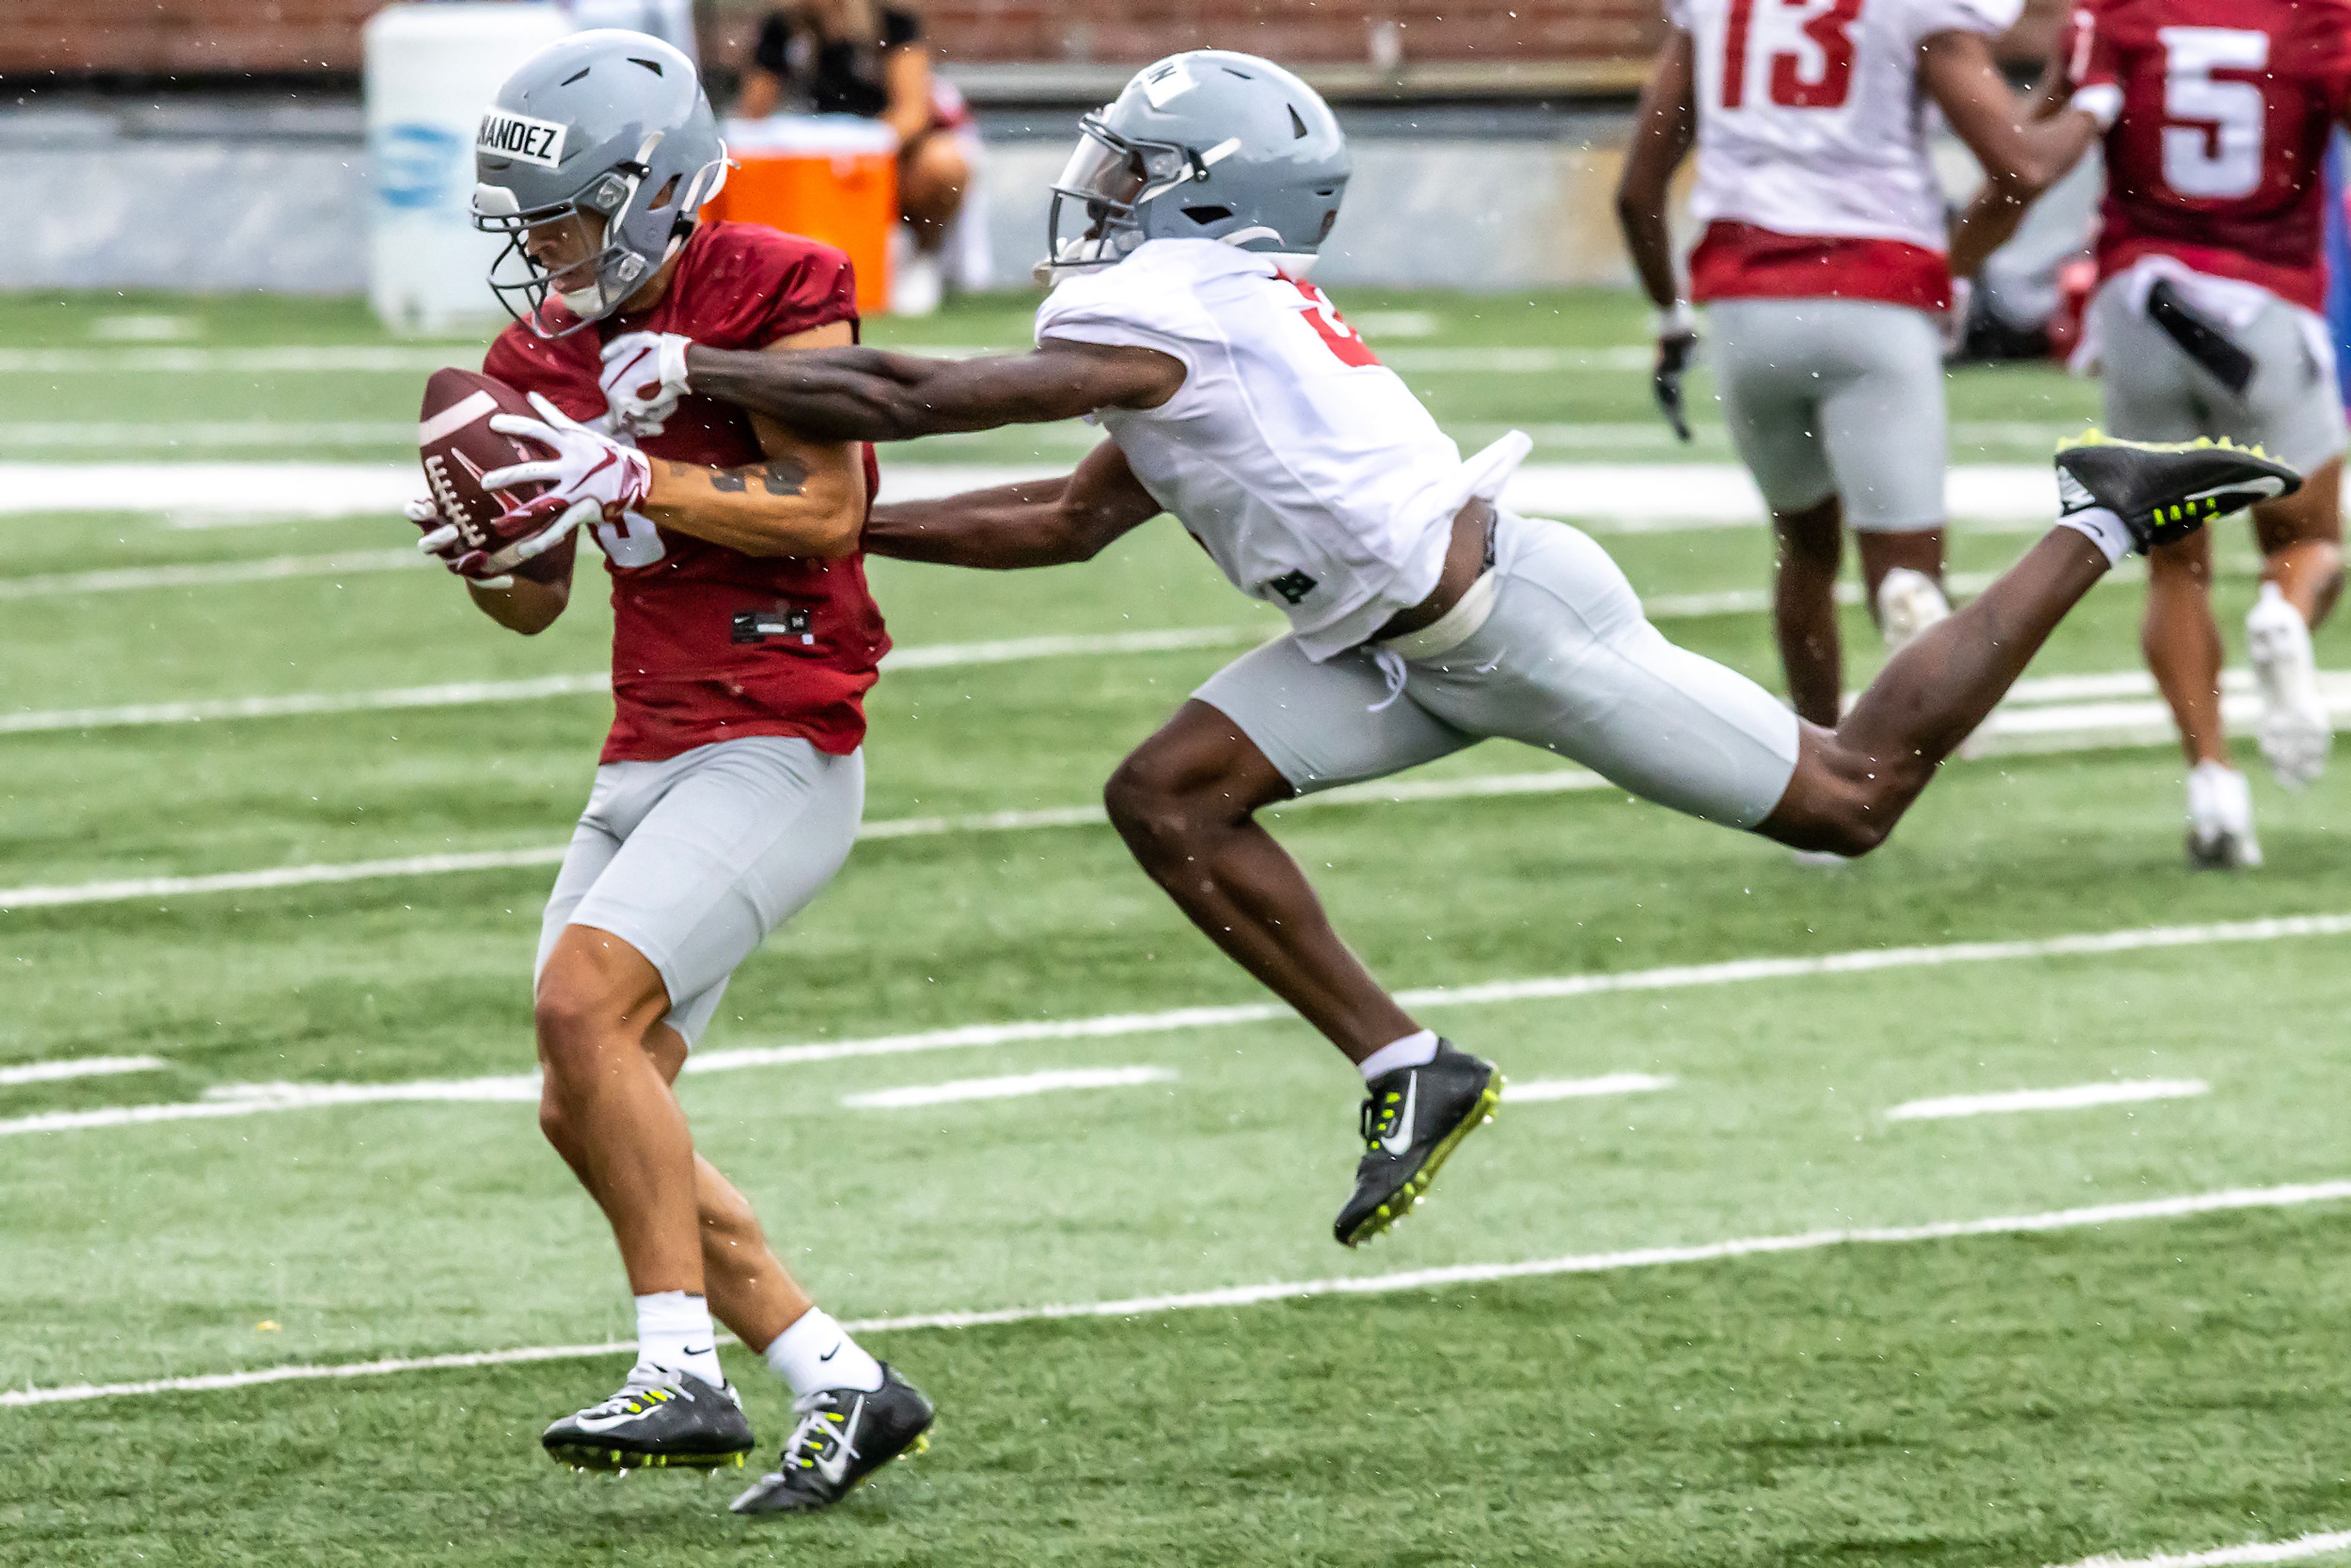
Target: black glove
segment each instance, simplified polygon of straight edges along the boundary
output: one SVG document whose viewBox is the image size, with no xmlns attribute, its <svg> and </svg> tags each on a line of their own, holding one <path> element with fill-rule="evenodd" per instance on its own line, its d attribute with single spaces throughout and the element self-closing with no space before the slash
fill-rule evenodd
<svg viewBox="0 0 2351 1568">
<path fill-rule="evenodd" d="M 1694 359 L 1699 340 L 1695 329 L 1683 329 L 1662 333 L 1657 340 L 1656 364 L 1652 380 L 1653 393 L 1659 409 L 1681 442 L 1689 443 L 1694 438 L 1685 412 L 1682 382 Z"/>
</svg>

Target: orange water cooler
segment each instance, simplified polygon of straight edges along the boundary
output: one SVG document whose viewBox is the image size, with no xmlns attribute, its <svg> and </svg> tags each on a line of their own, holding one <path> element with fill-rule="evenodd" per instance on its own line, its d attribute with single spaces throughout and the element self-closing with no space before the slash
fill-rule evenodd
<svg viewBox="0 0 2351 1568">
<path fill-rule="evenodd" d="M 721 193 L 706 210 L 716 219 L 759 223 L 821 241 L 847 252 L 854 265 L 860 314 L 880 314 L 889 299 L 891 240 L 897 220 L 896 135 L 877 120 L 844 114 L 727 120 L 721 130 L 735 164 Z"/>
</svg>

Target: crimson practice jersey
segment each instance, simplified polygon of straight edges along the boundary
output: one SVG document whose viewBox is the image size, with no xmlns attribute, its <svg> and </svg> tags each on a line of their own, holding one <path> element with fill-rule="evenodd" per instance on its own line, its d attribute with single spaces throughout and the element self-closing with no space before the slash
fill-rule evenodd
<svg viewBox="0 0 2351 1568">
<path fill-rule="evenodd" d="M 1938 311 L 1949 305 L 1944 198 L 1928 153 L 1928 109 L 1917 81 L 1918 46 L 1930 36 L 1951 32 L 1997 34 L 2015 23 L 2022 0 L 1664 0 L 1668 23 L 1690 35 L 1694 51 L 1698 177 L 1692 210 L 1708 226 L 1689 264 L 1693 298 L 1840 296 Z"/>
<path fill-rule="evenodd" d="M 2118 274 L 2150 255 L 2170 256 L 2197 272 L 2253 283 L 2307 310 L 2323 309 L 2323 157 L 2331 129 L 2351 106 L 2351 4 L 2344 0 L 2090 0 L 2074 12 L 2062 56 L 2080 104 L 2111 120 L 2105 141 L 2107 189 L 2097 250 L 2101 277 Z"/>
<path fill-rule="evenodd" d="M 801 737 L 826 752 L 843 756 L 861 745 L 865 727 L 862 701 L 890 643 L 858 556 L 841 559 L 758 558 L 668 529 L 632 513 L 622 525 L 598 524 L 593 531 L 612 580 L 614 722 L 601 760 L 660 760 L 711 742 L 748 736 Z M 852 266 L 841 251 L 756 225 L 706 224 L 687 242 L 667 293 L 653 309 L 549 342 L 512 325 L 492 344 L 484 371 L 548 398 L 570 416 L 587 422 L 608 413 L 600 380 L 601 341 L 625 331 L 678 332 L 716 349 L 757 349 L 826 324 L 857 320 Z M 700 396 L 684 398 L 660 434 L 638 444 L 653 457 L 726 468 L 758 463 L 765 456 L 743 411 Z M 863 453 L 869 500 L 878 481 L 871 447 Z M 550 300 L 550 323 L 569 314 Z"/>
</svg>

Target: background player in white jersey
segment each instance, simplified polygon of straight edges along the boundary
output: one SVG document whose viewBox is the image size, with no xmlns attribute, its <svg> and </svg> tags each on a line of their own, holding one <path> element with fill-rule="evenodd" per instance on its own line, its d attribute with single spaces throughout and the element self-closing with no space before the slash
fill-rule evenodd
<svg viewBox="0 0 2351 1568">
<path fill-rule="evenodd" d="M 1688 262 L 1690 299 L 1708 305 L 1718 378 L 1731 437 L 1772 514 L 1778 543 L 1773 621 L 1793 706 L 1808 721 L 1834 726 L 1841 700 L 1841 657 L 1834 597 L 1846 525 L 1856 532 L 1867 603 L 1893 648 L 1949 612 L 1943 588 L 1947 431 L 1941 345 L 1954 286 L 1947 258 L 1945 202 L 1928 152 L 1928 103 L 1937 104 L 1998 186 L 2033 194 L 2048 182 L 2050 162 L 1996 67 L 1987 40 L 2016 21 L 2022 0 L 1843 0 L 1823 9 L 1751 0 L 1666 0 L 1671 30 L 1641 101 L 1618 197 L 1619 218 L 1645 288 L 1658 309 L 1658 401 L 1686 441 L 1679 381 L 1697 344 L 1696 319 L 1677 284 L 1666 214 L 1670 178 L 1695 141 L 1698 163 L 1693 213 L 1707 226 Z"/>
<path fill-rule="evenodd" d="M 874 509 L 863 539 L 870 551 L 915 559 L 1004 570 L 1082 559 L 1162 511 L 1173 512 L 1238 588 L 1285 611 L 1292 631 L 1227 666 L 1122 764 L 1105 789 L 1110 817 L 1146 870 L 1208 936 L 1322 1031 L 1364 1073 L 1365 1152 L 1334 1230 L 1350 1246 L 1392 1225 L 1499 1098 L 1499 1074 L 1409 1017 L 1338 938 L 1302 873 L 1253 815 L 1291 796 L 1395 772 L 1498 736 L 1554 749 L 1646 798 L 1800 848 L 1860 854 L 1882 841 L 1948 755 L 2000 698 L 2067 609 L 2133 546 L 2187 533 L 2215 503 L 2292 487 L 2291 472 L 2226 448 L 2180 454 L 2101 445 L 2064 455 L 2067 521 L 1971 605 L 1916 639 L 1834 730 L 1804 723 L 1751 681 L 1670 643 L 1646 621 L 1623 572 L 1580 530 L 1515 517 L 1493 502 L 1528 443 L 1516 434 L 1469 462 L 1301 274 L 1335 222 L 1349 168 L 1343 137 L 1322 99 L 1289 72 L 1251 56 L 1197 50 L 1147 68 L 1107 110 L 1092 115 L 1058 186 L 1050 267 L 1062 279 L 1040 311 L 1036 352 L 955 362 L 846 349 L 774 356 L 685 347 L 654 397 L 684 388 L 763 412 L 811 437 L 889 439 L 1085 415 L 1111 435 L 1069 477 Z M 1063 211 L 1082 211 L 1084 233 L 1062 237 Z"/>
</svg>

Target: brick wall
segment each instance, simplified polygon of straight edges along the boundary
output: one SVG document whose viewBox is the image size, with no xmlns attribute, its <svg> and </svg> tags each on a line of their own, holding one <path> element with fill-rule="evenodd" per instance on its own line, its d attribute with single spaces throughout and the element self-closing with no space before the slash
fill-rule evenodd
<svg viewBox="0 0 2351 1568">
<path fill-rule="evenodd" d="M 943 57 L 974 61 L 1073 60 L 1140 63 L 1177 48 L 1207 44 L 1240 48 L 1301 64 L 1362 62 L 1375 57 L 1374 31 L 1392 23 L 1388 37 L 1405 62 L 1597 60 L 1641 57 L 1653 47 L 1660 28 L 1657 0 L 930 0 L 931 29 Z M 56 73 L 209 76 L 357 71 L 360 26 L 380 0 L 0 0 L 0 76 Z M 713 54 L 728 54 L 759 8 L 757 0 L 703 0 L 704 30 Z M 2020 55 L 2042 49 L 2061 12 L 2062 0 L 2030 0 L 2027 23 L 2016 36 Z"/>
</svg>

